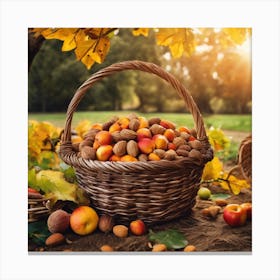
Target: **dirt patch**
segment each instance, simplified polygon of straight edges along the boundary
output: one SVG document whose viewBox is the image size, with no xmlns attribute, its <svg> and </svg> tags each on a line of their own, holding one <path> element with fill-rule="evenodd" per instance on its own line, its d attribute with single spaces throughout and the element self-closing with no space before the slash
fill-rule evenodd
<svg viewBox="0 0 280 280">
<path fill-rule="evenodd" d="M 250 132 L 234 131 L 227 130 L 223 130 L 223 131 L 227 137 L 228 137 L 233 141 L 239 143 L 244 139 L 250 134 L 251 134 Z"/>
<path fill-rule="evenodd" d="M 166 223 L 149 227 L 155 232 L 168 229 L 176 229 L 182 232 L 190 244 L 194 245 L 199 252 L 252 252 L 252 225 L 250 221 L 247 221 L 246 225 L 241 227 L 233 228 L 228 225 L 223 221 L 222 209 L 215 220 L 204 217 L 201 213 L 202 209 L 214 204 L 214 202 L 202 200 L 197 198 L 196 204 L 191 213 L 171 222 Z M 138 237 L 130 234 L 127 238 L 118 238 L 111 233 L 105 234 L 97 230 L 93 234 L 82 237 L 75 234 L 69 230 L 65 235 L 67 239 L 68 243 L 51 248 L 46 247 L 39 247 L 30 240 L 28 246 L 29 252 L 36 251 L 45 252 L 43 251 L 79 252 L 100 252 L 100 247 L 105 244 L 112 246 L 116 252 L 137 252 L 141 251 L 147 252 L 152 250 L 148 245 L 148 234 Z M 233 195 L 227 199 L 228 203 L 241 203 L 251 201 L 251 190 L 245 189 L 237 196 Z M 221 190 L 221 188 L 213 186 L 211 187 L 212 193 L 216 193 L 227 192 Z"/>
</svg>

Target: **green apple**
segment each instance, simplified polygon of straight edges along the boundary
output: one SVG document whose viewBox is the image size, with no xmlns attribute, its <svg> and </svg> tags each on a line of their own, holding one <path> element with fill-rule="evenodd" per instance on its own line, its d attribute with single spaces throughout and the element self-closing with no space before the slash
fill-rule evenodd
<svg viewBox="0 0 280 280">
<path fill-rule="evenodd" d="M 207 188 L 205 187 L 201 187 L 198 191 L 198 193 L 197 193 L 200 199 L 207 200 L 209 199 L 211 195 L 211 191 Z"/>
</svg>

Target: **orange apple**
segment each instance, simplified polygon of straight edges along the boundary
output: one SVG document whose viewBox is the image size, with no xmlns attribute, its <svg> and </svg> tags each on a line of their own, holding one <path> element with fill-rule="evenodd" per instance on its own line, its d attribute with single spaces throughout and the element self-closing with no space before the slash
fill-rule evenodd
<svg viewBox="0 0 280 280">
<path fill-rule="evenodd" d="M 95 210 L 92 208 L 88 206 L 79 206 L 79 207 L 75 209 L 72 213 L 70 217 L 70 226 L 73 231 L 77 234 L 82 235 L 86 235 L 90 234 L 95 231 L 98 225 L 99 218 Z"/>
<path fill-rule="evenodd" d="M 130 229 L 131 233 L 138 236 L 142 235 L 146 233 L 146 227 L 143 221 L 139 219 L 137 220 L 135 220 L 130 223 Z"/>
<path fill-rule="evenodd" d="M 161 149 L 166 150 L 168 147 L 168 143 L 169 143 L 167 139 L 164 135 L 159 134 L 155 134 L 157 135 L 154 135 L 152 139 L 155 141 L 155 145 L 157 149 Z"/>
<path fill-rule="evenodd" d="M 141 128 L 137 130 L 137 140 L 139 143 L 140 139 L 145 138 L 152 138 L 152 136 L 151 131 L 147 128 Z"/>
<path fill-rule="evenodd" d="M 121 157 L 121 161 L 124 162 L 133 162 L 138 161 L 138 159 L 130 155 L 125 155 Z"/>
<path fill-rule="evenodd" d="M 226 223 L 233 227 L 236 227 L 245 225 L 247 217 L 247 213 L 245 209 L 243 208 L 238 204 L 227 204 L 229 205 L 225 206 L 223 213 L 223 217 Z"/>
<path fill-rule="evenodd" d="M 176 145 L 173 143 L 168 143 L 168 150 L 176 150 Z"/>
<path fill-rule="evenodd" d="M 120 125 L 116 122 L 110 126 L 109 131 L 111 133 L 118 131 L 122 130 L 121 129 Z"/>
<path fill-rule="evenodd" d="M 165 120 L 161 120 L 160 125 L 166 128 L 167 129 L 173 129 L 173 131 L 176 127 L 177 126 L 173 123 L 169 121 Z"/>
<path fill-rule="evenodd" d="M 138 142 L 138 146 L 141 152 L 145 154 L 150 154 L 155 148 L 155 143 L 153 139 L 147 138 L 143 138 Z"/>
<path fill-rule="evenodd" d="M 247 216 L 247 220 L 251 220 L 252 218 L 252 203 L 248 202 L 244 203 L 243 202 L 240 206 L 246 210 Z"/>
<path fill-rule="evenodd" d="M 100 131 L 96 134 L 95 139 L 100 145 L 108 145 L 112 143 L 112 136 L 110 132 L 108 131 Z"/>
<path fill-rule="evenodd" d="M 167 138 L 169 142 L 173 142 L 174 138 L 175 138 L 175 134 L 174 130 L 170 129 L 166 129 L 166 130 L 163 135 Z"/>
<path fill-rule="evenodd" d="M 186 127 L 182 126 L 184 127 L 179 127 L 178 130 L 180 132 L 185 132 L 189 134 L 190 134 L 190 130 Z"/>
<path fill-rule="evenodd" d="M 122 119 L 121 117 L 118 121 L 119 126 L 120 124 L 121 129 L 127 129 L 129 126 L 130 120 L 128 118 L 124 117 Z"/>
<path fill-rule="evenodd" d="M 110 145 L 101 145 L 96 151 L 96 156 L 98 160 L 102 161 L 106 161 L 112 156 L 113 152 L 113 147 Z"/>
<path fill-rule="evenodd" d="M 139 128 L 139 129 L 144 128 L 148 128 L 149 127 L 149 123 L 147 119 L 144 117 L 139 116 L 138 119 L 140 123 Z"/>
<path fill-rule="evenodd" d="M 151 161 L 159 161 L 161 158 L 156 154 L 152 152 L 152 154 L 151 152 L 148 156 L 148 159 Z"/>
</svg>

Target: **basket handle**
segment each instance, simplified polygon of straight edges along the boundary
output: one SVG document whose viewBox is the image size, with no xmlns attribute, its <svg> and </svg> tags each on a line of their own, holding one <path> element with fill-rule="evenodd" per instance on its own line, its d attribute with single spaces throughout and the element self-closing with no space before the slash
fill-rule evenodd
<svg viewBox="0 0 280 280">
<path fill-rule="evenodd" d="M 131 61 L 126 61 L 113 64 L 95 73 L 88 78 L 78 89 L 74 95 L 68 107 L 66 115 L 66 119 L 65 123 L 64 132 L 61 139 L 62 143 L 71 142 L 71 126 L 73 114 L 76 110 L 78 105 L 88 89 L 96 82 L 103 78 L 120 71 L 127 70 L 138 70 L 154 74 L 160 77 L 164 80 L 171 84 L 178 94 L 185 102 L 187 108 L 192 115 L 194 120 L 196 131 L 197 129 L 197 135 L 199 139 L 206 139 L 206 133 L 203 120 L 200 112 L 197 106 L 192 97 L 185 87 L 172 75 L 157 65 L 152 63 L 135 60 Z"/>
</svg>

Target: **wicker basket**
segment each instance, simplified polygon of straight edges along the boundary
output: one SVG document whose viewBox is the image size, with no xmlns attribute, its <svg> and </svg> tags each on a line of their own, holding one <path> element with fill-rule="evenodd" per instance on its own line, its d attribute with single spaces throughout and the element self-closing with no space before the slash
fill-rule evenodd
<svg viewBox="0 0 280 280">
<path fill-rule="evenodd" d="M 61 141 L 60 154 L 61 158 L 68 164 L 75 168 L 78 184 L 83 189 L 89 194 L 92 202 L 92 206 L 100 213 L 105 213 L 115 217 L 115 219 L 123 222 L 127 222 L 137 218 L 141 219 L 147 223 L 156 223 L 169 221 L 188 213 L 194 205 L 199 183 L 201 179 L 203 169 L 206 162 L 210 161 L 213 157 L 213 152 L 207 138 L 202 117 L 192 97 L 182 84 L 175 78 L 160 67 L 154 64 L 140 61 L 127 61 L 114 64 L 101 70 L 94 74 L 86 81 L 82 84 L 73 97 L 68 107 L 64 131 Z M 71 124 L 73 115 L 79 103 L 89 88 L 96 82 L 115 73 L 124 70 L 138 70 L 154 74 L 166 81 L 174 87 L 179 95 L 185 102 L 187 108 L 193 116 L 197 133 L 197 137 L 201 142 L 203 146 L 203 157 L 200 161 L 190 158 L 184 158 L 173 161 L 162 160 L 158 161 L 138 162 L 119 162 L 88 160 L 78 157 L 72 146 L 71 139 Z"/>
<path fill-rule="evenodd" d="M 240 166 L 242 174 L 246 179 L 246 180 L 251 181 L 252 177 L 252 136 L 251 134 L 242 140 L 242 141 L 239 147 L 238 156 L 238 165 Z"/>
<path fill-rule="evenodd" d="M 28 223 L 38 221 L 45 218 L 50 214 L 50 210 L 46 207 L 47 199 L 42 196 L 41 198 L 35 198 L 29 197 L 28 200 Z"/>
</svg>

